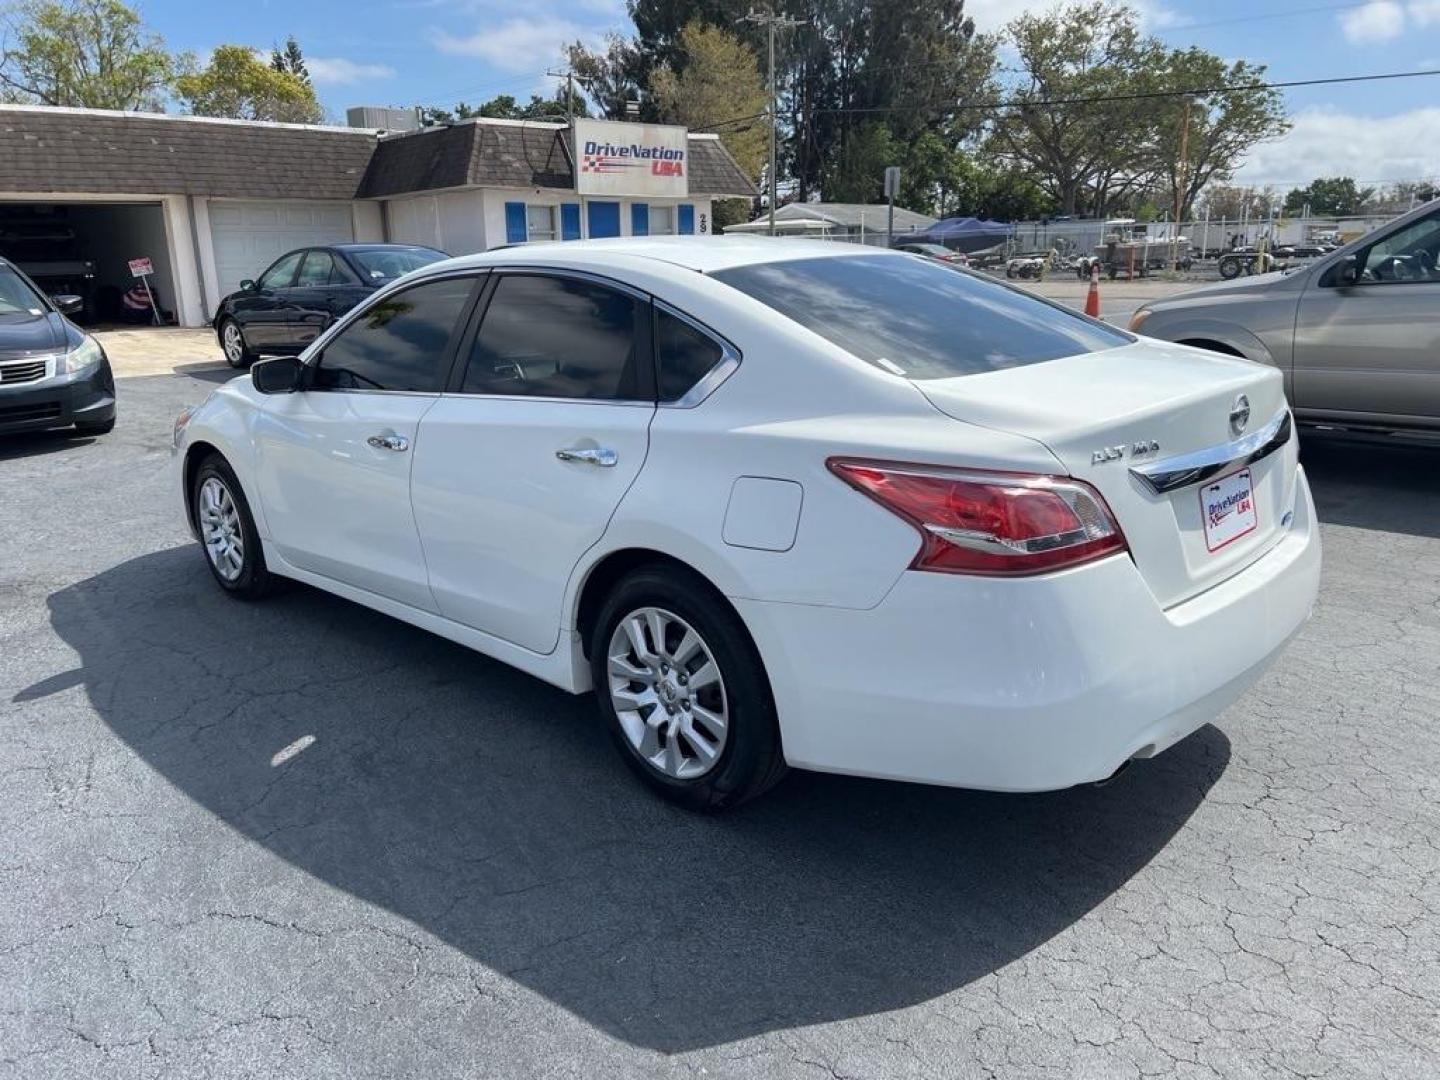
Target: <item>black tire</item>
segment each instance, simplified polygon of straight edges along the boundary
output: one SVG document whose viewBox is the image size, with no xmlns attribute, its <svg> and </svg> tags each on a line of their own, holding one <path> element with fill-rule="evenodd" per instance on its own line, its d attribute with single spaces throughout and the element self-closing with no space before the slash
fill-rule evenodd
<svg viewBox="0 0 1440 1080">
<path fill-rule="evenodd" d="M 275 590 L 278 581 L 266 568 L 262 546 L 253 518 L 242 488 L 228 463 L 219 454 L 212 454 L 202 462 L 195 475 L 190 494 L 190 509 L 196 532 L 200 536 L 206 563 L 216 581 L 227 594 L 238 599 L 251 600 L 262 598 Z M 202 492 L 208 481 L 218 482 L 225 490 L 233 505 L 242 543 L 241 564 L 238 573 L 231 577 L 221 572 L 211 549 L 205 542 L 202 523 Z"/>
<path fill-rule="evenodd" d="M 1224 280 L 1232 280 L 1239 276 L 1242 268 L 1239 260 L 1234 258 L 1222 258 L 1218 264 L 1218 268 L 1219 276 Z"/>
<path fill-rule="evenodd" d="M 589 651 L 599 711 L 621 756 L 647 786 L 669 801 L 695 811 L 712 812 L 736 806 L 768 790 L 786 773 L 775 706 L 762 660 L 741 619 L 719 593 L 703 579 L 678 567 L 658 565 L 638 568 L 617 582 L 605 599 L 592 628 Z M 715 762 L 703 774 L 688 778 L 671 776 L 642 756 L 627 734 L 611 698 L 609 666 L 610 640 L 624 619 L 643 608 L 660 608 L 692 627 L 719 671 L 727 713 L 725 738 Z M 659 705 L 653 705 L 649 717 L 659 717 Z M 701 656 L 689 661 L 698 669 Z"/>
<path fill-rule="evenodd" d="M 115 426 L 115 417 L 113 416 L 107 420 L 97 424 L 75 424 L 76 435 L 87 437 L 99 436 L 111 433 Z"/>
<path fill-rule="evenodd" d="M 237 322 L 230 318 L 225 318 L 219 325 L 217 334 L 226 363 L 233 368 L 244 370 L 259 358 L 249 347 L 245 340 L 243 331 Z M 239 344 L 238 355 L 232 357 L 232 350 L 226 345 L 226 335 L 232 327 Z"/>
</svg>

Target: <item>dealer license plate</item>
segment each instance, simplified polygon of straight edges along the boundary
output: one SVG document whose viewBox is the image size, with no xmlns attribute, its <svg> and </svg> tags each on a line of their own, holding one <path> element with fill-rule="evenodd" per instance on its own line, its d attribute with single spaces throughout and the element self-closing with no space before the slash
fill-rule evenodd
<svg viewBox="0 0 1440 1080">
<path fill-rule="evenodd" d="M 1258 522 L 1250 469 L 1246 468 L 1202 487 L 1200 493 L 1203 526 L 1208 551 L 1215 552 L 1256 529 Z"/>
</svg>

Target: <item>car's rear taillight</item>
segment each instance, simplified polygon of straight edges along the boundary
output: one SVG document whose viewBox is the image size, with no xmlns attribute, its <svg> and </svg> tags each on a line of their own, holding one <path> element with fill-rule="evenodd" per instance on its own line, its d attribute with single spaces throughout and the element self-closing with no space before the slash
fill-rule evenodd
<svg viewBox="0 0 1440 1080">
<path fill-rule="evenodd" d="M 1066 477 L 966 470 L 834 457 L 826 462 L 829 469 L 850 485 L 915 526 L 922 535 L 922 545 L 911 566 L 918 570 L 989 575 L 1028 575 L 1056 570 L 1126 551 L 1126 540 L 1102 496 L 1088 484 Z"/>
</svg>

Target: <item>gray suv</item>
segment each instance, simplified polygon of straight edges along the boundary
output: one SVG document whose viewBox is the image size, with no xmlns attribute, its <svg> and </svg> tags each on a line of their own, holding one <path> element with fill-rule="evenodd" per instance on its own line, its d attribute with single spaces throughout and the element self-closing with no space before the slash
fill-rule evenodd
<svg viewBox="0 0 1440 1080">
<path fill-rule="evenodd" d="M 1291 270 L 1207 286 L 1143 305 L 1133 317 L 1129 328 L 1146 336 L 1208 348 L 1276 366 L 1284 373 L 1287 394 L 1298 420 L 1361 429 L 1440 431 L 1440 220 L 1439 199 L 1414 210 L 1312 264 Z"/>
</svg>

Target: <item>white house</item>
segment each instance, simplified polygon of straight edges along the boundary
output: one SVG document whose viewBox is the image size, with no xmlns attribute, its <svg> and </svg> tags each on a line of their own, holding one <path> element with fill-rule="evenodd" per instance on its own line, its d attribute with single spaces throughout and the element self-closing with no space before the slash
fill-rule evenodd
<svg viewBox="0 0 1440 1080">
<path fill-rule="evenodd" d="M 661 164 L 603 158 L 615 179 L 587 176 L 572 150 L 581 124 L 588 124 L 586 141 L 604 136 L 624 159 L 638 125 L 577 121 L 576 133 L 563 123 L 477 119 L 396 134 L 356 128 L 281 124 L 95 110 L 0 105 L 0 255 L 17 244 L 26 250 L 15 262 L 57 262 L 78 257 L 94 264 L 96 289 L 122 290 L 130 285 L 129 259 L 151 258 L 156 291 L 184 326 L 205 326 L 223 296 L 293 247 L 354 240 L 422 243 L 459 255 L 517 242 L 670 232 L 708 233 L 713 198 L 754 196 L 756 190 L 715 136 L 657 129 L 672 146 Z"/>
</svg>

